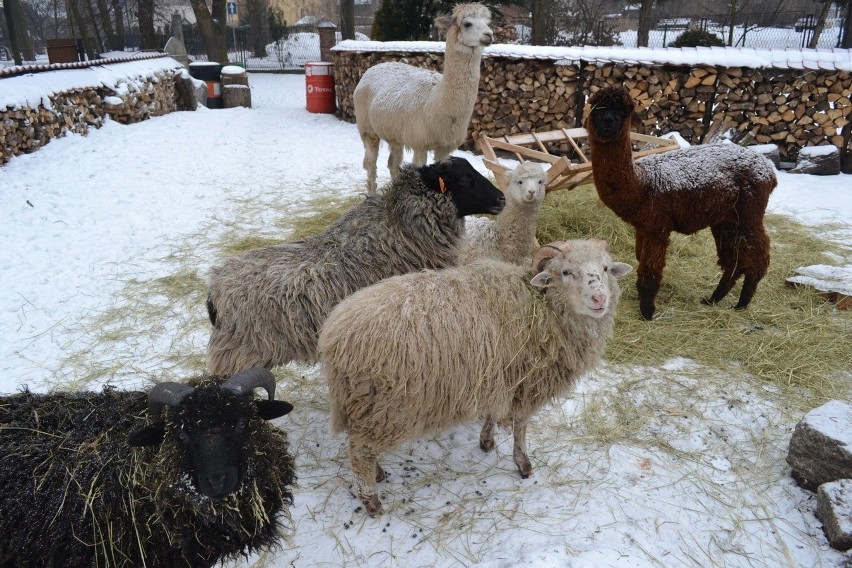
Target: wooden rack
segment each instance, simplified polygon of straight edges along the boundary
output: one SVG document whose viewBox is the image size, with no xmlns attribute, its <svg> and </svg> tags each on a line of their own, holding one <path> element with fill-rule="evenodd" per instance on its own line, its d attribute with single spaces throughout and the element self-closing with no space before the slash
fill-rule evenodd
<svg viewBox="0 0 852 568">
<path fill-rule="evenodd" d="M 573 128 L 534 133 L 510 135 L 495 138 L 482 135 L 480 139 L 480 149 L 483 153 L 485 166 L 494 173 L 499 187 L 505 191 L 507 173 L 512 169 L 499 163 L 495 149 L 513 153 L 520 162 L 531 160 L 551 165 L 546 172 L 546 192 L 562 189 L 572 189 L 579 185 L 592 182 L 592 164 L 581 148 L 581 139 L 589 137 L 585 128 Z M 633 152 L 633 159 L 680 148 L 675 140 L 656 137 L 631 132 L 631 140 L 649 147 Z M 547 149 L 546 144 L 567 142 L 577 155 L 579 162 L 572 162 L 568 157 L 551 154 Z"/>
</svg>

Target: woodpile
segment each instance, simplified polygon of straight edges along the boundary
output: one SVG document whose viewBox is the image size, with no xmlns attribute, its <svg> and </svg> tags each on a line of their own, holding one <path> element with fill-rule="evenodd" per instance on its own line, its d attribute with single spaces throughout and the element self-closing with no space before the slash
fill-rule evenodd
<svg viewBox="0 0 852 568">
<path fill-rule="evenodd" d="M 595 90 L 611 84 L 623 84 L 638 103 L 641 122 L 637 132 L 654 136 L 676 131 L 692 145 L 704 142 L 709 128 L 716 122 L 730 123 L 743 133 L 754 132 L 754 144 L 776 144 L 783 161 L 796 161 L 800 149 L 807 146 L 832 144 L 843 150 L 850 145 L 850 127 L 841 132 L 852 120 L 852 72 L 835 70 L 757 69 L 742 67 L 687 66 L 595 61 L 590 62 L 543 59 L 524 59 L 487 55 L 483 59 L 479 98 L 474 110 L 465 147 L 470 150 L 483 134 L 492 137 L 528 132 L 580 127 L 586 112 L 586 99 Z M 399 61 L 440 71 L 443 57 L 440 53 L 360 52 L 333 51 L 339 118 L 354 122 L 352 92 L 365 69 L 384 61 Z"/>
<path fill-rule="evenodd" d="M 49 107 L 41 103 L 37 108 L 23 107 L 0 109 L 0 165 L 9 161 L 13 156 L 34 151 L 48 143 L 51 139 L 62 136 L 69 132 L 86 135 L 90 128 L 99 128 L 108 117 L 125 125 L 174 111 L 177 107 L 177 94 L 175 86 L 175 72 L 161 72 L 120 96 L 105 87 L 78 89 L 57 94 L 51 97 Z"/>
</svg>

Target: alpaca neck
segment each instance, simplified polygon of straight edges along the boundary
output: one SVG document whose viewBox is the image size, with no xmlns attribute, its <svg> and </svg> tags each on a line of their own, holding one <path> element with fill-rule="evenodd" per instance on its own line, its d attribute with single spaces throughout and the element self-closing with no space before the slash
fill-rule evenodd
<svg viewBox="0 0 852 568">
<path fill-rule="evenodd" d="M 594 183 L 601 200 L 617 214 L 622 217 L 622 212 L 633 212 L 642 201 L 639 180 L 635 171 L 629 134 L 629 130 L 625 129 L 625 133 L 616 140 L 609 142 L 602 142 L 592 135 L 589 140 L 591 148 L 591 158 Z"/>
<path fill-rule="evenodd" d="M 532 256 L 535 241 L 536 221 L 542 202 L 534 202 L 508 206 L 496 217 L 495 222 L 496 241 L 497 251 L 502 260 L 515 263 L 520 262 Z"/>
<path fill-rule="evenodd" d="M 471 112 L 478 95 L 478 90 L 480 78 L 480 67 L 482 47 L 471 49 L 454 43 L 448 42 L 446 46 L 442 81 L 437 86 L 433 100 L 440 100 L 442 105 L 450 104 L 454 108 L 465 109 L 470 108 Z"/>
</svg>

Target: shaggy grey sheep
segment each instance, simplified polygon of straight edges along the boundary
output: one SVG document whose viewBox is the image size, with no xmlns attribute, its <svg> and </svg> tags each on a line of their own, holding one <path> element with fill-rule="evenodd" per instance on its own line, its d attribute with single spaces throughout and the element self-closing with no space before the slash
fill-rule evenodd
<svg viewBox="0 0 852 568">
<path fill-rule="evenodd" d="M 290 488 L 295 479 L 293 458 L 289 455 L 286 434 L 265 421 L 287 414 L 293 406 L 274 398 L 275 379 L 265 368 L 240 372 L 225 382 L 211 376 L 195 381 L 196 387 L 178 383 L 159 383 L 148 392 L 104 391 L 39 395 L 28 392 L 0 398 L 0 561 L 0 566 L 56 568 L 135 567 L 209 567 L 223 560 L 277 546 L 282 527 L 281 516 L 292 503 Z M 270 400 L 253 400 L 252 393 L 257 386 L 267 390 Z"/>
<path fill-rule="evenodd" d="M 502 193 L 464 159 L 455 157 L 423 167 L 404 167 L 399 177 L 384 188 L 384 195 L 370 195 L 326 230 L 303 241 L 259 248 L 230 259 L 211 270 L 208 309 L 213 328 L 208 347 L 208 369 L 215 374 L 227 374 L 246 367 L 267 367 L 292 361 L 313 362 L 316 357 L 316 342 L 320 328 L 330 310 L 342 299 L 359 289 L 387 277 L 425 268 L 441 268 L 455 264 L 464 225 L 463 216 L 476 213 L 499 213 L 504 203 Z"/>
<path fill-rule="evenodd" d="M 523 478 L 533 473 L 526 449 L 526 428 L 529 417 L 547 402 L 564 396 L 580 376 L 597 364 L 613 331 L 615 308 L 621 293 L 616 279 L 631 271 L 630 265 L 611 261 L 605 241 L 574 241 L 541 246 L 533 261 L 535 276 L 530 279 L 524 267 L 489 258 L 443 271 L 424 271 L 390 278 L 352 295 L 332 310 L 319 336 L 319 357 L 330 388 L 331 427 L 334 433 L 348 431 L 350 460 L 359 496 L 370 515 L 382 510 L 375 483 L 386 476 L 377 461 L 380 454 L 428 433 L 488 416 L 479 441 L 484 451 L 493 449 L 493 420 L 512 422 L 514 431 L 514 460 Z"/>
<path fill-rule="evenodd" d="M 546 174 L 541 164 L 528 161 L 521 163 L 508 174 L 504 195 L 506 199 L 506 205 L 499 215 L 494 219 L 471 217 L 466 219 L 465 232 L 459 257 L 459 264 L 467 264 L 478 258 L 489 256 L 517 264 L 529 262 L 535 248 L 537 222 L 546 191 Z"/>
</svg>

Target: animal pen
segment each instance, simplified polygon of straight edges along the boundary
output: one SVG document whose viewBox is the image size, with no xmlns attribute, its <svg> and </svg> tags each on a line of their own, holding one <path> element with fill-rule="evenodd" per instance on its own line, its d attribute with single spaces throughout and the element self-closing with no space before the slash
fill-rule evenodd
<svg viewBox="0 0 852 568">
<path fill-rule="evenodd" d="M 531 160 L 550 165 L 546 172 L 546 192 L 562 189 L 571 189 L 582 184 L 592 183 L 592 167 L 590 159 L 586 155 L 588 133 L 585 128 L 564 129 L 493 137 L 482 135 L 479 142 L 485 166 L 494 173 L 499 187 L 505 191 L 508 171 L 512 169 L 499 163 L 497 151 L 511 153 L 521 162 Z M 633 160 L 649 155 L 678 149 L 679 145 L 675 140 L 657 137 L 631 132 L 630 137 L 637 149 L 633 151 Z"/>
</svg>

